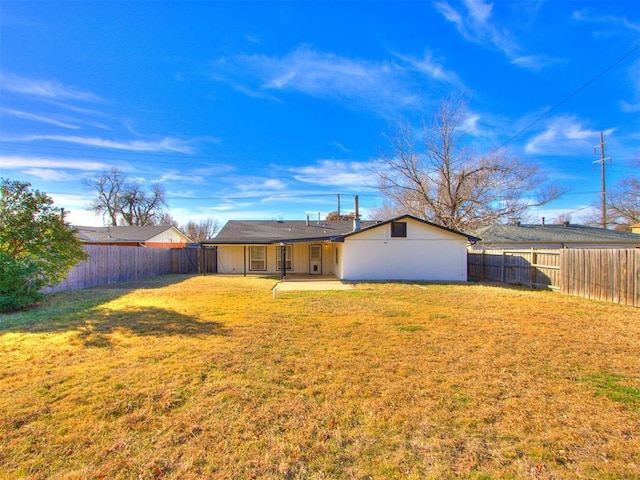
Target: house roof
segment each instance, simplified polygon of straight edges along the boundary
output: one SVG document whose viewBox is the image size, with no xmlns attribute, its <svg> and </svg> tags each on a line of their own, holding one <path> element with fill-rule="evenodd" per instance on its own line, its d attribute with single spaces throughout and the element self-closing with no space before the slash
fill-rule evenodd
<svg viewBox="0 0 640 480">
<path fill-rule="evenodd" d="M 268 221 L 252 220 L 229 220 L 215 238 L 206 240 L 200 243 L 217 244 L 268 244 L 284 242 L 291 243 L 296 242 L 328 240 L 353 231 L 353 221 L 347 220 L 322 221 L 318 222 L 301 220 L 302 221 L 288 221 L 272 220 Z M 372 221 L 362 221 L 361 226 L 377 223 Z"/>
<path fill-rule="evenodd" d="M 640 244 L 640 235 L 631 233 L 573 224 L 533 225 L 494 225 L 478 229 L 476 233 L 482 238 L 482 242 L 486 244 L 495 243 L 560 243 L 564 244 L 579 243 L 607 243 L 618 244 L 623 243 Z"/>
<path fill-rule="evenodd" d="M 165 226 L 111 226 L 101 227 L 79 226 L 74 226 L 76 236 L 85 242 L 90 243 L 145 242 L 166 231 L 173 229 L 177 233 L 185 238 L 185 241 L 191 241 L 179 230 L 172 226 Z"/>
<path fill-rule="evenodd" d="M 361 227 L 358 231 L 353 229 L 353 221 L 340 220 L 315 222 L 297 221 L 254 221 L 250 220 L 244 221 L 229 220 L 215 238 L 201 242 L 208 244 L 270 244 L 283 242 L 288 243 L 329 240 L 334 241 L 343 241 L 346 237 L 359 234 L 373 228 L 409 218 L 433 227 L 466 237 L 469 241 L 479 241 L 476 237 L 469 235 L 437 225 L 407 214 L 384 221 L 361 221 Z"/>
<path fill-rule="evenodd" d="M 343 241 L 347 237 L 359 234 L 375 228 L 395 222 L 410 219 L 416 221 L 434 228 L 458 235 L 465 237 L 471 242 L 475 242 L 480 241 L 480 238 L 455 230 L 444 227 L 414 216 L 409 214 L 405 214 L 385 221 L 375 222 L 356 231 L 352 231 L 341 236 L 337 241 Z"/>
</svg>

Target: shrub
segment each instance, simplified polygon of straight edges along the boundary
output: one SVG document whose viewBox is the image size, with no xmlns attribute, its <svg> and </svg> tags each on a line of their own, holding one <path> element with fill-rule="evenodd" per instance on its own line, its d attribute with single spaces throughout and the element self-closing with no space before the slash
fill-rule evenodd
<svg viewBox="0 0 640 480">
<path fill-rule="evenodd" d="M 64 210 L 53 206 L 53 200 L 44 193 L 30 190 L 30 184 L 2 179 L 0 186 L 0 311 L 8 311 L 26 307 L 37 301 L 41 296 L 39 292 L 42 287 L 56 284 L 65 278 L 69 269 L 86 256 L 81 243 L 74 235 L 69 225 L 64 222 Z"/>
</svg>

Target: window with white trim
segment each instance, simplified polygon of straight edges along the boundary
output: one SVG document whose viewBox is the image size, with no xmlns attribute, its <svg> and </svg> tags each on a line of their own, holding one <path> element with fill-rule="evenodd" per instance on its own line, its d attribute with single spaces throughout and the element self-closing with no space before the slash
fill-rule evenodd
<svg viewBox="0 0 640 480">
<path fill-rule="evenodd" d="M 285 264 L 286 270 L 292 270 L 292 256 L 293 258 L 292 251 L 293 245 L 285 245 Z M 279 245 L 276 251 L 277 255 L 277 259 L 276 263 L 277 267 L 277 271 L 282 271 L 282 263 L 281 261 L 282 257 L 281 248 Z"/>
<path fill-rule="evenodd" d="M 391 225 L 391 237 L 406 238 L 407 236 L 407 226 L 406 222 L 392 222 Z"/>
<path fill-rule="evenodd" d="M 249 271 L 264 271 L 267 269 L 266 262 L 266 246 L 250 246 L 249 251 Z"/>
</svg>

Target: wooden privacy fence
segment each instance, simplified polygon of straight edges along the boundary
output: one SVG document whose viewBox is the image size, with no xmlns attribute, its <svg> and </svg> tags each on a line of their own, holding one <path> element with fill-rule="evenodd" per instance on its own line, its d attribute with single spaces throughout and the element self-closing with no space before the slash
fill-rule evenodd
<svg viewBox="0 0 640 480">
<path fill-rule="evenodd" d="M 541 250 L 531 249 L 527 250 L 481 250 L 468 252 L 468 276 L 473 279 L 556 290 L 562 293 L 593 299 L 640 307 L 640 249 L 575 249 Z"/>
<path fill-rule="evenodd" d="M 563 274 L 561 280 L 561 289 L 562 293 L 580 296 L 587 298 L 640 307 L 640 249 L 569 249 L 563 251 L 561 258 L 561 270 Z"/>
<path fill-rule="evenodd" d="M 197 273 L 214 273 L 216 269 L 216 262 L 215 249 L 190 248 L 172 249 L 114 246 L 92 246 L 88 245 L 83 247 L 90 258 L 80 262 L 70 270 L 65 280 L 51 288 L 42 289 L 46 293 L 79 289 L 103 285 L 126 282 L 162 275 L 174 273 L 192 274 Z"/>
<path fill-rule="evenodd" d="M 540 288 L 560 289 L 560 250 L 484 250 L 468 252 L 468 277 L 478 280 L 530 286 Z"/>
</svg>

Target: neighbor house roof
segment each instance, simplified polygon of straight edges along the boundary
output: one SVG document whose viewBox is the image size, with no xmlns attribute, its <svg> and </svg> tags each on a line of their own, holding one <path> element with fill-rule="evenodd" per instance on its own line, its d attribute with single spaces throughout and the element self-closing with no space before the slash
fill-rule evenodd
<svg viewBox="0 0 640 480">
<path fill-rule="evenodd" d="M 108 226 L 102 227 L 74 226 L 76 236 L 85 243 L 103 243 L 146 242 L 168 230 L 172 230 L 179 236 L 184 237 L 185 242 L 190 242 L 191 240 L 174 226 L 164 226 Z"/>
<path fill-rule="evenodd" d="M 587 244 L 631 244 L 640 245 L 640 235 L 631 233 L 580 225 L 570 224 L 536 225 L 523 224 L 519 225 L 494 225 L 481 228 L 476 231 L 477 235 L 481 237 L 483 244 L 526 243 Z"/>
<path fill-rule="evenodd" d="M 290 243 L 294 242 L 315 241 L 325 240 L 345 234 L 354 230 L 354 222 L 350 220 L 319 221 L 296 221 L 272 220 L 267 221 L 257 220 L 229 220 L 215 238 L 206 240 L 201 243 L 218 244 L 268 244 L 286 242 Z M 372 221 L 362 221 L 361 226 L 377 223 Z"/>
</svg>

